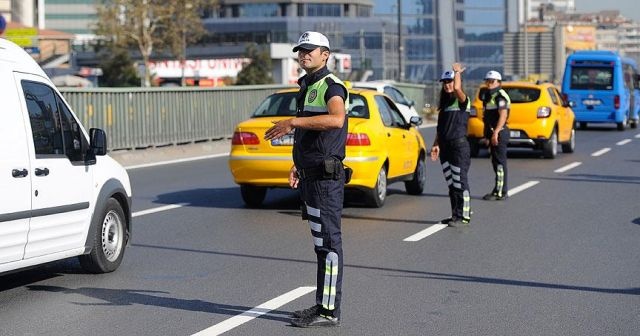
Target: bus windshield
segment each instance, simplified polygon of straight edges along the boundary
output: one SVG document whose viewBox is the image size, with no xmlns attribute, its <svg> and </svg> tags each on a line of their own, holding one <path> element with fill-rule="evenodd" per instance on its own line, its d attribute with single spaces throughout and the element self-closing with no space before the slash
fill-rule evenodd
<svg viewBox="0 0 640 336">
<path fill-rule="evenodd" d="M 613 90 L 613 67 L 579 67 L 573 66 L 571 69 L 571 78 L 570 89 L 585 90 Z"/>
</svg>

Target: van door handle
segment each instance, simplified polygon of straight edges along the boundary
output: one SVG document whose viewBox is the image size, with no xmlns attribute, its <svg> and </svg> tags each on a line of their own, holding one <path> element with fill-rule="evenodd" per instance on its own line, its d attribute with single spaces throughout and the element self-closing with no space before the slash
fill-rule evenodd
<svg viewBox="0 0 640 336">
<path fill-rule="evenodd" d="M 35 175 L 38 176 L 45 176 L 49 175 L 49 169 L 47 168 L 42 168 L 44 169 L 38 168 L 36 168 L 35 171 Z"/>
<path fill-rule="evenodd" d="M 18 178 L 25 177 L 28 175 L 28 170 L 26 169 L 18 170 L 20 169 L 13 169 L 12 171 L 12 175 L 14 178 Z"/>
</svg>

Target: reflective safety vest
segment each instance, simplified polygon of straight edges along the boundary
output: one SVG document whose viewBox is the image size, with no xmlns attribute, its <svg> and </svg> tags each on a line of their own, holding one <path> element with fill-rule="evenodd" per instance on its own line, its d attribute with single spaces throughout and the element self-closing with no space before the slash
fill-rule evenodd
<svg viewBox="0 0 640 336">
<path fill-rule="evenodd" d="M 437 132 L 440 139 L 444 141 L 455 140 L 466 136 L 469 114 L 471 103 L 469 97 L 467 97 L 466 104 L 465 113 L 460 113 L 463 109 L 460 107 L 460 103 L 457 98 L 453 99 L 453 102 L 441 111 L 438 117 Z"/>
<path fill-rule="evenodd" d="M 324 98 L 329 85 L 327 79 L 339 84 L 344 87 L 347 94 L 345 101 L 345 110 L 348 110 L 349 99 L 348 96 L 348 91 L 344 83 L 334 75 L 331 73 L 307 87 L 307 91 L 305 96 L 303 109 L 302 112 L 302 116 L 309 116 L 316 113 L 325 114 L 329 112 Z"/>
<path fill-rule="evenodd" d="M 510 105 L 511 103 L 510 98 L 506 92 L 501 88 L 492 94 L 489 101 L 483 103 L 484 110 L 484 114 L 483 119 L 485 124 L 485 128 L 490 127 L 492 128 L 496 126 L 499 119 L 499 108 L 497 100 L 498 96 L 502 98 L 506 101 L 507 119 L 510 112 Z"/>
<path fill-rule="evenodd" d="M 322 131 L 298 128 L 295 129 L 293 155 L 294 163 L 298 169 L 316 168 L 323 165 L 325 160 L 332 158 L 343 160 L 345 156 L 345 146 L 347 135 L 348 119 L 345 115 L 345 121 L 342 128 L 326 130 Z M 315 82 L 307 86 L 302 109 L 298 111 L 298 117 L 309 117 L 317 115 L 328 114 L 328 108 L 325 99 L 325 95 L 330 84 L 336 83 L 345 88 L 346 95 L 345 104 L 345 114 L 348 107 L 348 91 L 344 83 L 331 73 L 328 74 Z"/>
</svg>

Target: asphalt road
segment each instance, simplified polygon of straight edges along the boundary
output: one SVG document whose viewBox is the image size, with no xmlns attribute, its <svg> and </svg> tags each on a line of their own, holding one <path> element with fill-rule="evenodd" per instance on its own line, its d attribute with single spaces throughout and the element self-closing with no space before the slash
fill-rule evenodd
<svg viewBox="0 0 640 336">
<path fill-rule="evenodd" d="M 308 330 L 288 326 L 289 313 L 313 304 L 315 261 L 308 225 L 300 220 L 296 193 L 290 190 L 270 190 L 263 209 L 246 209 L 223 157 L 129 170 L 134 192 L 134 236 L 121 267 L 113 274 L 84 275 L 75 258 L 0 277 L 0 335 L 191 335 L 204 330 L 212 333 L 228 330 L 225 335 L 636 335 L 640 326 L 640 131 L 632 130 L 621 132 L 604 127 L 578 131 L 576 152 L 548 160 L 529 150 L 513 150 L 509 156 L 509 187 L 513 195 L 506 202 L 485 202 L 480 197 L 491 189 L 493 178 L 487 155 L 472 160 L 470 175 L 473 217 L 469 229 L 440 228 L 436 223 L 450 214 L 447 190 L 438 163 L 428 161 L 428 185 L 423 196 L 407 196 L 401 183 L 393 184 L 385 207 L 371 210 L 349 202 L 344 209 L 343 232 L 345 260 L 342 327 Z M 423 129 L 427 143 L 433 142 L 433 128 Z M 404 241 L 422 231 L 424 238 Z"/>
</svg>

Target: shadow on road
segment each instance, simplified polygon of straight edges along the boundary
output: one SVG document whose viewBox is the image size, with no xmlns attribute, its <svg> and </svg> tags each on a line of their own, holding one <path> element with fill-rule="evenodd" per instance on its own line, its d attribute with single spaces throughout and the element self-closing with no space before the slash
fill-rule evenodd
<svg viewBox="0 0 640 336">
<path fill-rule="evenodd" d="M 182 299 L 164 296 L 162 294 L 171 294 L 167 292 L 137 289 L 114 289 L 87 287 L 83 287 L 75 289 L 56 286 L 31 285 L 26 287 L 33 291 L 41 291 L 68 294 L 81 295 L 103 301 L 95 303 L 72 302 L 74 304 L 84 306 L 118 306 L 139 305 L 152 306 L 190 311 L 201 312 L 225 315 L 238 315 L 250 310 L 260 313 L 266 312 L 269 310 L 261 310 L 251 307 L 215 303 L 196 299 Z M 286 322 L 290 321 L 290 312 L 275 310 L 271 310 L 267 314 L 255 316 L 258 318 Z M 283 315 L 278 317 L 274 314 Z"/>
<path fill-rule="evenodd" d="M 635 184 L 640 184 L 640 176 L 633 176 L 611 175 L 587 174 L 568 174 L 564 177 L 538 177 L 539 179 L 564 181 L 583 182 L 608 183 Z"/>
<path fill-rule="evenodd" d="M 529 281 L 496 278 L 433 272 L 410 270 L 362 265 L 344 264 L 346 268 L 399 273 L 398 277 L 408 277 L 450 281 L 470 282 L 499 285 L 555 289 L 581 291 L 611 294 L 640 295 L 640 287 L 630 288 L 603 288 L 584 286 L 548 283 Z M 291 263 L 316 264 L 316 260 L 307 260 L 269 256 L 222 252 L 209 250 L 202 250 L 144 244 L 133 244 L 133 246 L 145 248 L 178 251 L 192 253 L 199 253 L 231 257 L 250 258 L 264 260 L 281 261 Z"/>
</svg>

